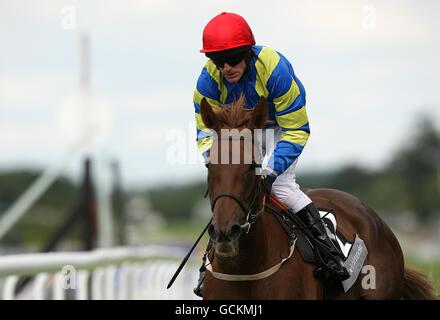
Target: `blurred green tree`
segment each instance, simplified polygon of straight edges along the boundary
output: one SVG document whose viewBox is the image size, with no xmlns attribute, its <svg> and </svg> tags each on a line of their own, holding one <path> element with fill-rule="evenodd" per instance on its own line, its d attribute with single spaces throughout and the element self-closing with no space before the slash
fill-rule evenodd
<svg viewBox="0 0 440 320">
<path fill-rule="evenodd" d="M 402 147 L 396 154 L 385 170 L 395 175 L 400 177 L 406 192 L 409 208 L 418 215 L 420 219 L 426 220 L 431 216 L 440 211 L 440 135 L 435 126 L 433 121 L 428 116 L 424 116 L 418 122 L 417 126 L 408 130 L 408 136 L 405 140 Z"/>
<path fill-rule="evenodd" d="M 42 197 L 37 200 L 22 219 L 20 219 L 7 235 L 1 240 L 3 244 L 16 246 L 21 245 L 27 245 L 31 244 L 40 247 L 50 238 L 55 231 L 62 223 L 69 213 L 79 196 L 79 190 L 77 186 L 66 177 L 60 176 L 43 195 Z M 26 190 L 39 176 L 41 172 L 30 170 L 14 170 L 8 171 L 0 172 L 0 217 Z"/>
<path fill-rule="evenodd" d="M 170 186 L 153 189 L 148 192 L 150 197 L 153 208 L 163 214 L 164 218 L 171 220 L 187 220 L 192 216 L 195 204 L 201 199 L 202 199 L 206 190 L 206 183 L 200 182 L 196 182 L 189 185 L 177 186 L 170 187 Z"/>
</svg>

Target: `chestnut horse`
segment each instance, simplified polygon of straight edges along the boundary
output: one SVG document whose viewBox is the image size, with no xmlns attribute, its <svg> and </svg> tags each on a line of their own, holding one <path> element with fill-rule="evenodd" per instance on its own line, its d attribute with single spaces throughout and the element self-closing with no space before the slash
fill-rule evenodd
<svg viewBox="0 0 440 320">
<path fill-rule="evenodd" d="M 245 110 L 244 105 L 243 96 L 229 107 L 223 106 L 215 112 L 204 98 L 201 104 L 201 115 L 205 125 L 218 134 L 211 147 L 208 167 L 208 190 L 213 208 L 212 224 L 209 228 L 209 235 L 214 247 L 208 255 L 211 272 L 206 272 L 203 295 L 205 299 L 324 299 L 323 284 L 314 277 L 315 266 L 304 261 L 298 250 L 294 250 L 291 256 L 276 272 L 257 280 L 238 281 L 215 278 L 212 272 L 230 275 L 255 275 L 274 267 L 290 254 L 287 235 L 276 217 L 265 208 L 265 195 L 260 183 L 262 178 L 254 172 L 255 162 L 245 163 L 243 155 L 250 150 L 245 150 L 245 139 L 222 139 L 222 129 L 236 129 L 236 133 L 248 129 L 252 131 L 263 127 L 267 118 L 268 108 L 262 97 L 253 110 Z M 357 234 L 363 239 L 368 250 L 368 255 L 364 263 L 375 268 L 375 288 L 362 288 L 362 272 L 353 286 L 346 293 L 342 292 L 335 299 L 435 299 L 432 288 L 421 274 L 404 266 L 404 257 L 400 246 L 394 234 L 376 212 L 354 196 L 341 191 L 330 189 L 309 189 L 306 193 L 313 201 L 317 207 L 334 209 L 338 222 L 338 229 L 348 240 Z M 221 163 L 221 150 L 228 146 L 227 154 L 231 160 L 234 148 L 238 146 L 240 153 L 239 162 Z M 249 225 L 249 209 L 255 218 Z M 243 226 L 250 227 L 244 233 Z"/>
</svg>

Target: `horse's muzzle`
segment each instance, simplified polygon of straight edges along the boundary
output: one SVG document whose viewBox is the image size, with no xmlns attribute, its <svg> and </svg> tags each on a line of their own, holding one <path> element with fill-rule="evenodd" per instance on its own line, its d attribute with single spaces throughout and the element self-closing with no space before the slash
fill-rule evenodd
<svg viewBox="0 0 440 320">
<path fill-rule="evenodd" d="M 241 225 L 235 224 L 230 228 L 225 231 L 220 230 L 212 223 L 208 230 L 210 238 L 214 245 L 216 256 L 222 259 L 229 259 L 235 257 L 238 253 L 238 241 L 242 232 Z"/>
</svg>

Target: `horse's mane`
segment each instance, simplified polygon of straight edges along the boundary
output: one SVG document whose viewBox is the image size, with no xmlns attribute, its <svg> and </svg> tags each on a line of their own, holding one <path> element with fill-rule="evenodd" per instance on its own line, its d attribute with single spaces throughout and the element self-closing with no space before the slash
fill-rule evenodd
<svg viewBox="0 0 440 320">
<path fill-rule="evenodd" d="M 245 126 L 247 126 L 250 119 L 253 114 L 248 110 L 244 108 L 245 100 L 244 95 L 241 95 L 238 99 L 233 102 L 232 105 L 221 105 L 221 109 L 216 114 L 219 120 L 222 124 L 226 125 L 230 128 L 239 128 Z"/>
</svg>

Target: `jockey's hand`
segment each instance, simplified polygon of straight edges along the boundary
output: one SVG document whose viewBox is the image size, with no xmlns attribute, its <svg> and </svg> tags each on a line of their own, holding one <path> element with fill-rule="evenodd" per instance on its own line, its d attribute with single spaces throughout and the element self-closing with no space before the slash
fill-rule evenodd
<svg viewBox="0 0 440 320">
<path fill-rule="evenodd" d="M 265 175 L 265 180 L 264 178 L 265 184 L 266 197 L 269 198 L 271 194 L 272 188 L 272 186 L 276 179 L 276 177 L 273 173 L 269 173 Z"/>
</svg>

